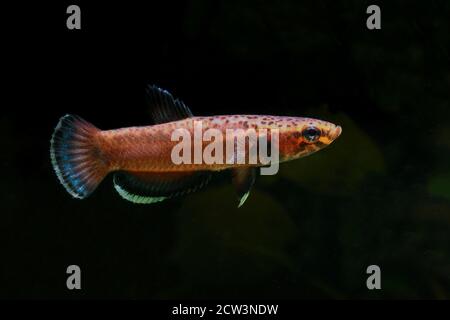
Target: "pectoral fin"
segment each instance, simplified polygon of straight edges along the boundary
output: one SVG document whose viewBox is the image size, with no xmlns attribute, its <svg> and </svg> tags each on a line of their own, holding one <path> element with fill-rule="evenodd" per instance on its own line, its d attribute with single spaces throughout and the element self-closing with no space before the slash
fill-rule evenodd
<svg viewBox="0 0 450 320">
<path fill-rule="evenodd" d="M 245 168 L 238 168 L 232 170 L 232 182 L 235 187 L 238 198 L 238 208 L 242 206 L 248 197 L 250 192 L 250 190 L 253 185 L 255 181 L 257 167 L 247 167 Z"/>
</svg>

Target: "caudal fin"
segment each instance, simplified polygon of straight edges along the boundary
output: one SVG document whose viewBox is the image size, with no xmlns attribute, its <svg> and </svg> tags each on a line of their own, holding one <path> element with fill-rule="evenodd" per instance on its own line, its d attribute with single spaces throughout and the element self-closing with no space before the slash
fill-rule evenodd
<svg viewBox="0 0 450 320">
<path fill-rule="evenodd" d="M 101 155 L 101 151 L 98 145 L 96 137 L 100 130 L 80 117 L 72 115 L 66 115 L 60 119 L 58 124 L 55 129 L 51 141 L 50 154 L 53 167 L 60 182 L 73 197 L 83 199 L 90 195 L 108 173 L 108 167 Z"/>
</svg>

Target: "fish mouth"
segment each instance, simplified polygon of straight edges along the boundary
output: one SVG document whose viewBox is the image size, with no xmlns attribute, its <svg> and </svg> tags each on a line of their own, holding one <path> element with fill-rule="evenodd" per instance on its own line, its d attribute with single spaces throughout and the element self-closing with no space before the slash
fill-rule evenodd
<svg viewBox="0 0 450 320">
<path fill-rule="evenodd" d="M 330 135 L 329 135 L 332 140 L 334 140 L 338 138 L 342 132 L 342 130 L 341 126 L 336 126 L 335 129 L 330 132 Z"/>
</svg>

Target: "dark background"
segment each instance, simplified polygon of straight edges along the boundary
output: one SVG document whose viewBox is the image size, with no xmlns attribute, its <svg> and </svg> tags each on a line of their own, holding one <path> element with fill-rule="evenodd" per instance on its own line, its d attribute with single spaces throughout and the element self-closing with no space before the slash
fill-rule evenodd
<svg viewBox="0 0 450 320">
<path fill-rule="evenodd" d="M 161 299 L 184 298 L 450 298 L 450 78 L 449 27 L 450 7 L 449 1 L 224 1 L 194 0 L 177 2 L 118 3 L 78 1 L 55 4 L 23 3 L 3 7 L 2 23 L 4 91 L 0 121 L 1 158 L 0 267 L 0 298 L 138 298 Z M 82 201 L 72 199 L 56 179 L 49 159 L 49 140 L 59 117 L 67 113 L 76 113 L 104 130 L 151 123 L 144 97 L 144 88 L 147 82 L 165 88 L 184 101 L 196 115 L 237 114 L 263 114 L 309 116 L 341 124 L 344 133 L 332 146 L 310 157 L 282 165 L 277 176 L 260 176 L 247 202 L 238 211 L 228 173 L 219 174 L 208 188 L 183 198 L 141 207 L 121 199 L 112 187 L 111 178 L 106 179 L 91 197 Z M 82 268 L 82 291 L 66 290 L 66 268 L 73 263 Z M 71 4 L 81 5 L 82 30 L 66 30 L 66 7 Z M 366 287 L 366 267 L 372 264 L 381 266 L 382 290 L 369 291 Z M 381 6 L 382 30 L 366 29 L 366 7 L 372 3 Z"/>
</svg>

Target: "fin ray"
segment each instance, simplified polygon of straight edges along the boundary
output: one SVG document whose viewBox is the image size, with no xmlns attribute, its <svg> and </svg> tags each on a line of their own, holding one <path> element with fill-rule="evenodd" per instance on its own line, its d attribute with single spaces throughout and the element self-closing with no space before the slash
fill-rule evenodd
<svg viewBox="0 0 450 320">
<path fill-rule="evenodd" d="M 114 174 L 113 180 L 116 191 L 125 199 L 131 202 L 145 204 L 159 202 L 166 199 L 184 195 L 195 191 L 201 188 L 208 183 L 211 177 L 211 173 L 202 171 L 194 172 L 168 173 L 156 173 L 128 172 L 122 171 Z"/>
<path fill-rule="evenodd" d="M 150 109 L 151 115 L 153 120 L 156 124 L 169 122 L 183 119 L 193 117 L 193 115 L 189 108 L 179 99 L 174 99 L 172 95 L 167 91 L 153 85 L 149 85 L 146 89 L 146 99 L 151 108 Z"/>
<path fill-rule="evenodd" d="M 51 162 L 58 179 L 68 192 L 75 198 L 83 199 L 92 193 L 108 172 L 108 168 L 104 161 L 99 157 L 98 147 L 95 142 L 95 136 L 100 130 L 80 117 L 72 115 L 67 115 L 61 118 L 52 136 L 50 150 Z"/>
</svg>

